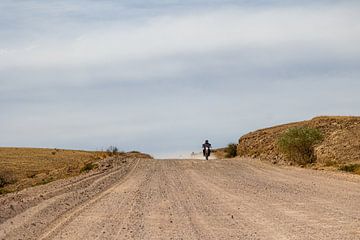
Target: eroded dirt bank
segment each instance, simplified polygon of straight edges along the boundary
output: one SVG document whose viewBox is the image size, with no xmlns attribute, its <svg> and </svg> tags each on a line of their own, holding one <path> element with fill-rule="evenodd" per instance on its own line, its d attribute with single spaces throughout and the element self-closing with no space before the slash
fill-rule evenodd
<svg viewBox="0 0 360 240">
<path fill-rule="evenodd" d="M 278 168 L 256 160 L 244 159 L 203 161 L 199 160 L 140 160 L 128 161 L 127 165 L 101 173 L 81 178 L 58 182 L 36 188 L 28 189 L 17 194 L 10 194 L 0 198 L 0 239 L 275 239 L 360 239 L 360 177 L 347 174 L 332 173 L 293 168 Z"/>
</svg>

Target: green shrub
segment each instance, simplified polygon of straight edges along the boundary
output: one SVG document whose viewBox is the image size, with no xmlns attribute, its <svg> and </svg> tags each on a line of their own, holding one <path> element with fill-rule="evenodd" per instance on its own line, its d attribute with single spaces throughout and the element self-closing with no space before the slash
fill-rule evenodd
<svg viewBox="0 0 360 240">
<path fill-rule="evenodd" d="M 233 143 L 230 143 L 225 149 L 225 153 L 226 153 L 225 157 L 229 158 L 236 157 L 237 155 L 237 144 Z"/>
<path fill-rule="evenodd" d="M 359 173 L 360 175 L 360 164 L 351 164 L 347 165 L 344 165 L 340 167 L 339 166 L 339 170 L 349 172 L 355 173 Z"/>
<path fill-rule="evenodd" d="M 4 178 L 0 176 L 0 188 L 4 187 L 6 184 L 7 184 L 5 179 Z"/>
<path fill-rule="evenodd" d="M 137 151 L 130 151 L 129 153 L 137 154 L 141 154 L 141 152 Z"/>
<path fill-rule="evenodd" d="M 8 189 L 0 188 L 0 195 L 5 194 L 10 192 Z"/>
<path fill-rule="evenodd" d="M 0 188 L 4 187 L 9 184 L 12 184 L 17 182 L 17 180 L 13 173 L 9 171 L 2 170 L 1 172 L 0 170 Z"/>
<path fill-rule="evenodd" d="M 323 140 L 323 136 L 321 132 L 317 129 L 312 128 L 308 127 L 293 127 L 295 128 L 290 128 L 280 136 L 277 142 L 279 149 L 289 160 L 294 162 L 298 164 L 306 164 L 315 162 L 314 149 L 314 145 L 318 144 Z"/>
<path fill-rule="evenodd" d="M 42 181 L 38 184 L 47 184 L 55 180 L 54 179 L 52 176 L 47 176 L 46 178 L 42 179 Z"/>
<path fill-rule="evenodd" d="M 87 172 L 97 167 L 97 164 L 96 164 L 89 162 L 90 163 L 86 163 L 84 166 L 84 167 L 81 168 L 80 172 Z"/>
</svg>

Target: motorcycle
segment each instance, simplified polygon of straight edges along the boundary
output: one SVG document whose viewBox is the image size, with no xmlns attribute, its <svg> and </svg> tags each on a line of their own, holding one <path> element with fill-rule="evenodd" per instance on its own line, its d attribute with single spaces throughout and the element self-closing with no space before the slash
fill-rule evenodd
<svg viewBox="0 0 360 240">
<path fill-rule="evenodd" d="M 210 155 L 210 151 L 211 151 L 209 147 L 205 147 L 205 148 L 204 154 L 206 159 L 207 161 Z"/>
</svg>

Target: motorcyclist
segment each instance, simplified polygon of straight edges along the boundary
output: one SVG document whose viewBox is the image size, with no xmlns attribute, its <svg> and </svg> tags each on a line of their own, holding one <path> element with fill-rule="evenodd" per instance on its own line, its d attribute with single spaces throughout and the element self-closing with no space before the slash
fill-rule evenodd
<svg viewBox="0 0 360 240">
<path fill-rule="evenodd" d="M 203 154 L 205 157 L 205 149 L 208 147 L 210 151 L 209 150 L 209 155 L 210 157 L 211 149 L 211 145 L 208 140 L 205 140 L 205 143 L 202 145 L 203 149 Z"/>
</svg>

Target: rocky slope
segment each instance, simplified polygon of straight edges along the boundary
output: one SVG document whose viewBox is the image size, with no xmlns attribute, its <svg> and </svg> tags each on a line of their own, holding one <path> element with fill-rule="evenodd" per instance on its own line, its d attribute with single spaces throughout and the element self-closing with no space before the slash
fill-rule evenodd
<svg viewBox="0 0 360 240">
<path fill-rule="evenodd" d="M 286 159 L 279 151 L 276 143 L 279 136 L 290 127 L 305 126 L 319 129 L 324 135 L 324 141 L 314 148 L 318 164 L 329 165 L 337 164 L 358 163 L 360 162 L 360 117 L 327 117 L 317 117 L 307 121 L 298 122 L 276 126 L 251 132 L 239 138 L 238 151 L 239 156 L 247 156 L 271 161 L 274 163 L 285 163 Z"/>
</svg>

